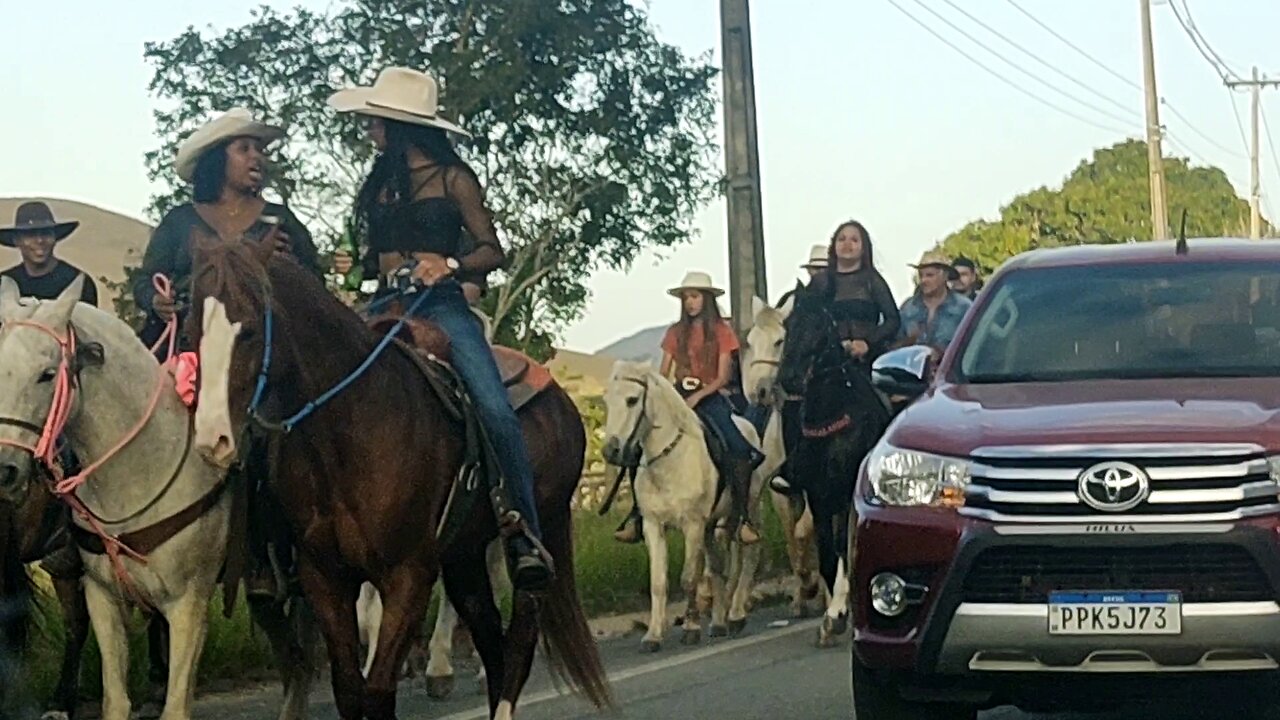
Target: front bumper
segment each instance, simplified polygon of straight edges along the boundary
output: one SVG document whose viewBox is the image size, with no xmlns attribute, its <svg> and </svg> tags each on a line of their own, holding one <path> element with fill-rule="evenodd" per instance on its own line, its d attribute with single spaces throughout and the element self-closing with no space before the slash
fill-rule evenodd
<svg viewBox="0 0 1280 720">
<path fill-rule="evenodd" d="M 942 510 L 871 507 L 859 503 L 852 549 L 855 636 L 854 649 L 860 662 L 876 670 L 904 672 L 919 678 L 990 676 L 1033 673 L 1215 673 L 1280 669 L 1280 527 L 1280 517 L 1270 516 L 1232 523 L 1125 526 L 1090 523 L 1048 526 L 1023 524 L 998 525 Z M 1040 601 L 994 602 L 975 600 L 966 580 L 982 552 L 1002 548 L 1067 548 L 1099 556 L 1126 551 L 1158 555 L 1168 548 L 1211 546 L 1226 548 L 1256 565 L 1252 590 L 1238 590 L 1230 602 L 1203 602 L 1194 595 L 1184 601 L 1182 632 L 1175 636 L 1068 636 L 1048 634 L 1048 605 Z M 897 619 L 878 616 L 871 608 L 867 580 L 884 571 L 894 571 L 927 588 L 922 600 Z M 1184 587 L 1059 587 L 1066 590 L 1188 590 Z M 1216 588 L 1200 588 L 1201 596 L 1213 598 Z M 1025 583 L 1032 586 L 1038 580 L 1028 571 Z"/>
</svg>

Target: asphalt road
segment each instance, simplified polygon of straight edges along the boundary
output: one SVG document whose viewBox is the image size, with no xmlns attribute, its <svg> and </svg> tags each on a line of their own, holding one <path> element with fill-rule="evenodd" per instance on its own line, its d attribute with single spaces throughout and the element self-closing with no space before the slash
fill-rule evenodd
<svg viewBox="0 0 1280 720">
<path fill-rule="evenodd" d="M 821 651 L 812 646 L 816 627 L 812 621 L 770 628 L 779 611 L 759 611 L 742 637 L 685 648 L 678 645 L 678 632 L 668 637 L 668 646 L 655 656 L 638 653 L 638 636 L 605 641 L 601 646 L 619 705 L 618 715 L 600 715 L 577 698 L 561 696 L 545 675 L 536 669 L 517 716 L 523 720 L 584 720 L 601 717 L 619 717 L 634 720 L 669 720 L 719 718 L 738 720 L 783 720 L 789 718 L 852 718 L 847 643 L 839 649 Z M 469 673 L 460 679 L 452 697 L 444 702 L 429 699 L 421 685 L 411 681 L 402 686 L 398 713 L 406 720 L 483 720 L 488 717 L 478 685 Z M 276 717 L 278 690 L 269 688 L 223 696 L 203 697 L 197 704 L 196 720 L 257 720 Z M 1007 707 L 983 713 L 981 720 L 1184 720 L 1222 717 L 1208 701 L 1204 707 L 1154 707 L 1132 712 L 1101 715 L 1028 715 Z M 325 720 L 336 718 L 327 683 L 316 687 L 312 707 L 313 717 Z"/>
</svg>

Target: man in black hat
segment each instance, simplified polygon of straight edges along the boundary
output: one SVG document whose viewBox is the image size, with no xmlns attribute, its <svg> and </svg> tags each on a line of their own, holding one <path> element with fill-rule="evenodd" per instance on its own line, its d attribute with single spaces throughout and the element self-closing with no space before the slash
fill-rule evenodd
<svg viewBox="0 0 1280 720">
<path fill-rule="evenodd" d="M 71 234 L 79 225 L 79 221 L 56 221 L 50 208 L 43 202 L 34 201 L 22 204 L 16 211 L 14 226 L 0 228 L 0 245 L 17 248 L 21 256 L 21 263 L 0 273 L 11 278 L 17 283 L 21 296 L 44 300 L 55 299 L 82 273 L 80 269 L 56 258 L 55 245 Z M 81 301 L 96 306 L 98 302 L 97 288 L 92 278 L 86 274 Z"/>
<path fill-rule="evenodd" d="M 975 300 L 978 293 L 982 286 L 982 282 L 978 275 L 976 265 L 973 260 L 961 256 L 952 263 L 954 271 L 950 279 L 950 287 L 956 293 L 970 300 Z"/>
</svg>

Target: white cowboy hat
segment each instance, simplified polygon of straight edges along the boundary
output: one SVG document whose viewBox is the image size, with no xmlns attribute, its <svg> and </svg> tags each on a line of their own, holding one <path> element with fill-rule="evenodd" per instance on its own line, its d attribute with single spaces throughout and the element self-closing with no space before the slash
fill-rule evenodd
<svg viewBox="0 0 1280 720">
<path fill-rule="evenodd" d="M 725 294 L 723 290 L 715 286 L 709 274 L 705 272 L 695 271 L 689 271 L 679 286 L 670 289 L 668 293 L 675 297 L 680 297 L 683 292 L 687 290 L 695 290 L 706 291 L 712 294 L 713 297 L 719 297 Z"/>
<path fill-rule="evenodd" d="M 360 86 L 337 91 L 328 98 L 328 104 L 339 112 L 350 112 L 446 130 L 467 137 L 471 135 L 459 126 L 439 116 L 439 87 L 437 81 L 428 74 L 405 67 L 390 67 L 381 71 L 373 85 L 369 87 Z"/>
<path fill-rule="evenodd" d="M 818 269 L 828 267 L 829 261 L 829 245 L 821 244 L 811 246 L 811 249 L 808 261 L 800 267 L 806 269 L 813 268 Z"/>
<path fill-rule="evenodd" d="M 257 121 L 253 117 L 249 110 L 244 108 L 234 108 L 217 117 L 192 133 L 179 147 L 176 158 L 175 166 L 178 177 L 185 182 L 191 182 L 198 162 L 205 152 L 222 142 L 233 138 L 244 137 L 257 138 L 266 145 L 283 138 L 286 133 L 282 128 Z"/>
</svg>

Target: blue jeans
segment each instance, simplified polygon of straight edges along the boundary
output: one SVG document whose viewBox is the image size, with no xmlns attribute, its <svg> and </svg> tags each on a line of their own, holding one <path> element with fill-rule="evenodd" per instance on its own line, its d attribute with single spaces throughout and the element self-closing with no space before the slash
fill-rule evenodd
<svg viewBox="0 0 1280 720">
<path fill-rule="evenodd" d="M 743 435 L 733 419 L 732 407 L 728 399 L 719 393 L 715 393 L 700 402 L 695 410 L 704 421 L 716 429 L 726 442 L 729 454 L 738 460 L 754 460 L 758 453 Z"/>
<path fill-rule="evenodd" d="M 530 532 L 538 538 L 541 534 L 533 488 L 533 472 L 519 419 L 510 404 L 507 392 L 478 318 L 472 312 L 458 284 L 454 280 L 438 283 L 431 291 L 430 295 L 417 310 L 416 315 L 438 325 L 451 340 L 452 366 L 461 379 L 492 445 L 502 474 L 508 486 L 508 497 L 527 524 Z M 417 299 L 415 295 L 408 295 L 404 301 L 407 307 Z"/>
</svg>

